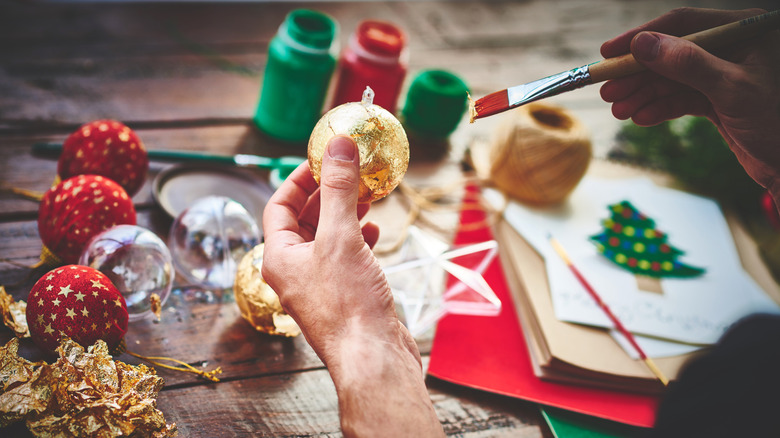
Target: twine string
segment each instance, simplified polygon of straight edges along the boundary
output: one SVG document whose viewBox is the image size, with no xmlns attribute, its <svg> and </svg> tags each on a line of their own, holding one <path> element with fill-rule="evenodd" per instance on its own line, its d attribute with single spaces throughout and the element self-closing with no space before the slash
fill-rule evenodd
<svg viewBox="0 0 780 438">
<path fill-rule="evenodd" d="M 223 372 L 220 366 L 210 371 L 206 371 L 198 369 L 187 363 L 177 359 L 163 356 L 144 356 L 128 350 L 123 351 L 132 356 L 152 364 L 169 370 L 192 373 L 213 382 L 220 382 L 219 378 L 215 377 Z M 168 365 L 159 361 L 166 361 L 175 363 L 181 366 Z"/>
<path fill-rule="evenodd" d="M 494 226 L 502 215 L 506 202 L 500 208 L 496 209 L 482 197 L 481 190 L 477 192 L 463 191 L 463 198 L 447 202 L 447 198 L 469 185 L 475 184 L 481 188 L 489 185 L 487 181 L 481 180 L 472 174 L 468 174 L 462 178 L 448 185 L 416 189 L 403 182 L 399 185 L 399 193 L 407 206 L 407 214 L 400 232 L 393 243 L 383 247 L 374 249 L 375 254 L 380 255 L 390 254 L 396 251 L 402 246 L 408 235 L 409 228 L 418 221 L 442 234 L 446 234 L 456 231 L 448 227 L 444 227 L 427 217 L 425 213 L 481 210 L 486 212 L 486 216 L 483 220 L 459 225 L 462 231 L 471 231 Z"/>
</svg>

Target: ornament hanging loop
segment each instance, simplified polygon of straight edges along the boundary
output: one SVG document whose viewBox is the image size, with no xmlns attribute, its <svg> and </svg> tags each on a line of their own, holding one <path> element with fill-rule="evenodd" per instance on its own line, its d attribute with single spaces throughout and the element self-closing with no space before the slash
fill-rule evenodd
<svg viewBox="0 0 780 438">
<path fill-rule="evenodd" d="M 368 86 L 367 85 L 362 95 L 361 104 L 365 106 L 373 105 L 373 101 L 375 96 L 375 92 Z"/>
</svg>

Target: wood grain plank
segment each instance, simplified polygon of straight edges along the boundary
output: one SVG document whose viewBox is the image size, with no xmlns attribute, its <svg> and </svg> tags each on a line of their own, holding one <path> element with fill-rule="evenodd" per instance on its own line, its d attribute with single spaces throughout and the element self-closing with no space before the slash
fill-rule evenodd
<svg viewBox="0 0 780 438">
<path fill-rule="evenodd" d="M 54 123 L 80 123 L 100 117 L 114 117 L 124 121 L 249 119 L 254 112 L 264 64 L 266 46 L 286 12 L 299 5 L 262 4 L 208 5 L 188 5 L 186 14 L 173 5 L 102 5 L 101 9 L 75 4 L 51 6 L 39 16 L 33 6 L 15 3 L 6 6 L 7 12 L 3 34 L 10 36 L 0 52 L 0 93 L 5 97 L 0 104 L 0 127 L 37 126 Z M 399 23 L 409 34 L 411 61 L 407 85 L 415 73 L 426 68 L 445 68 L 463 77 L 477 96 L 596 60 L 601 42 L 683 3 L 675 0 L 632 2 L 601 0 L 584 4 L 563 1 L 553 9 L 543 2 L 465 2 L 323 3 L 310 6 L 331 14 L 342 24 L 341 43 L 345 44 L 349 33 L 361 18 L 376 16 Z M 578 92 L 593 106 L 605 107 L 594 90 Z M 739 0 L 722 0 L 706 4 L 711 7 L 740 8 Z M 72 19 L 73 27 L 54 24 L 64 16 Z M 174 35 L 165 30 L 165 23 L 172 23 L 178 33 Z M 83 51 L 72 53 L 57 47 L 77 47 Z M 770 7 L 772 3 L 764 0 L 755 5 Z M 611 117 L 603 110 L 599 115 Z"/>
<path fill-rule="evenodd" d="M 289 374 L 276 375 L 181 388 L 164 388 L 159 395 L 157 407 L 162 411 L 167 422 L 177 424 L 180 436 L 193 437 L 230 437 L 253 436 L 296 437 L 341 437 L 336 391 L 326 370 L 318 369 Z M 429 392 L 436 412 L 447 435 L 465 438 L 500 437 L 551 438 L 536 405 L 519 400 L 452 385 L 433 379 L 428 379 Z M 17 424 L 3 431 L 17 437 L 31 437 L 22 424 Z"/>
<path fill-rule="evenodd" d="M 302 337 L 290 339 L 271 336 L 256 332 L 241 316 L 231 291 L 218 293 L 187 285 L 179 280 L 163 307 L 161 322 L 151 319 L 131 322 L 125 339 L 130 351 L 147 356 L 167 356 L 209 369 L 222 366 L 224 379 L 233 379 L 318 368 L 323 365 Z M 20 265 L 31 265 L 38 260 L 41 248 L 37 225 L 34 221 L 0 223 L 0 255 Z M 4 285 L 16 300 L 25 300 L 32 286 L 48 269 L 33 270 L 7 263 L 0 263 L 0 285 Z M 166 384 L 174 386 L 195 385 L 206 383 L 193 374 L 176 372 L 160 369 L 160 374 L 166 378 Z M 159 212 L 145 211 L 139 217 L 139 224 L 150 229 L 153 221 L 171 221 Z M 21 354 L 31 360 L 45 358 L 29 339 L 22 342 Z M 421 351 L 425 355 L 430 352 L 432 333 L 427 333 L 418 340 Z M 12 336 L 10 330 L 0 327 L 0 343 L 5 343 Z M 139 360 L 124 354 L 121 359 L 129 363 L 139 363 Z"/>
<path fill-rule="evenodd" d="M 211 388 L 205 386 L 168 390 L 161 392 L 158 407 L 165 413 L 167 421 L 176 421 L 183 435 L 192 437 L 261 435 L 286 436 L 341 436 L 338 418 L 338 407 L 335 390 L 326 370 L 314 370 L 300 373 L 221 383 Z M 445 384 L 429 381 L 429 390 L 436 412 L 448 435 L 464 437 L 538 437 L 547 436 L 542 430 L 544 426 L 537 407 L 530 403 L 464 388 L 452 388 Z"/>
</svg>

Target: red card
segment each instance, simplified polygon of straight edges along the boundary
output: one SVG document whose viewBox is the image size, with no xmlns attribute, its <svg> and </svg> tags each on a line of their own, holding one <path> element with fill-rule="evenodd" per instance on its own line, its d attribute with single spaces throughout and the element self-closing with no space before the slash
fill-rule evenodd
<svg viewBox="0 0 780 438">
<path fill-rule="evenodd" d="M 535 376 L 526 345 L 499 259 L 495 259 L 483 275 L 503 304 L 500 314 L 494 317 L 447 314 L 439 321 L 432 347 L 428 374 L 446 381 L 478 389 L 510 396 L 572 411 L 636 426 L 652 427 L 660 397 L 543 381 Z M 474 243 L 493 239 L 492 233 L 487 227 L 472 231 L 459 231 L 455 238 L 455 244 Z M 461 218 L 462 225 L 484 220 L 484 212 L 464 209 Z"/>
</svg>

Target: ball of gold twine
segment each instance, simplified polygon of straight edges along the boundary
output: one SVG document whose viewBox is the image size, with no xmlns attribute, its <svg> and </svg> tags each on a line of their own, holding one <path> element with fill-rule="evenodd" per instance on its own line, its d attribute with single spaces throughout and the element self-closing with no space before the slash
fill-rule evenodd
<svg viewBox="0 0 780 438">
<path fill-rule="evenodd" d="M 564 108 L 546 103 L 535 102 L 514 109 L 497 130 L 490 147 L 490 179 L 495 186 L 510 196 L 522 202 L 538 205 L 547 205 L 561 202 L 573 191 L 587 170 L 592 154 L 590 135 L 580 121 Z"/>
</svg>

